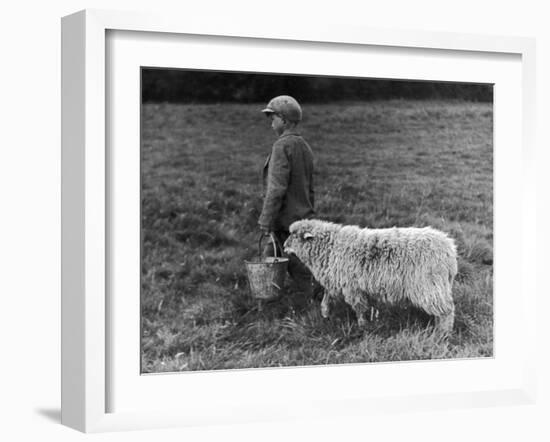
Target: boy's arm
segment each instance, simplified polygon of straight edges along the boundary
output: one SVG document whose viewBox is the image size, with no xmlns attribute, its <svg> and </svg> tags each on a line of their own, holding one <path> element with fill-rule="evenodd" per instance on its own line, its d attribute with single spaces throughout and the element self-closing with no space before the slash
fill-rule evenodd
<svg viewBox="0 0 550 442">
<path fill-rule="evenodd" d="M 280 209 L 287 190 L 289 180 L 290 166 L 288 158 L 283 144 L 276 143 L 273 147 L 272 154 L 269 162 L 267 183 L 267 187 L 262 210 L 258 223 L 263 230 L 273 230 L 275 218 Z"/>
</svg>

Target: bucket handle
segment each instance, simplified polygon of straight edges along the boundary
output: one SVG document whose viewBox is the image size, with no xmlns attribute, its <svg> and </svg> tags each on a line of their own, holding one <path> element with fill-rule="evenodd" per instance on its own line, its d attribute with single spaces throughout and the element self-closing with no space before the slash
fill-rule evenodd
<svg viewBox="0 0 550 442">
<path fill-rule="evenodd" d="M 262 242 L 264 237 L 269 236 L 273 245 L 274 255 L 275 258 L 282 258 L 282 256 L 278 256 L 278 247 L 277 249 L 278 241 L 274 236 L 273 233 L 265 234 L 267 233 L 262 232 L 259 238 L 258 247 L 259 257 L 260 261 L 262 257 Z"/>
</svg>

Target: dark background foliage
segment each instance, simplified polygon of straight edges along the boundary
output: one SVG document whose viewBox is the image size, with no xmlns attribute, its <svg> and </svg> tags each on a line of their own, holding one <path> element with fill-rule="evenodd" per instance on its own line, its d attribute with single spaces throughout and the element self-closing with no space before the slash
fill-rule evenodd
<svg viewBox="0 0 550 442">
<path fill-rule="evenodd" d="M 324 103 L 322 102 L 389 99 L 457 99 L 481 102 L 492 102 L 493 96 L 492 84 L 372 79 L 341 77 L 309 76 L 210 71 L 201 71 L 173 69 L 142 68 L 142 97 L 144 102 L 198 103 L 237 102 L 243 103 L 266 102 L 275 95 L 285 94 L 292 95 L 301 102 Z"/>
</svg>

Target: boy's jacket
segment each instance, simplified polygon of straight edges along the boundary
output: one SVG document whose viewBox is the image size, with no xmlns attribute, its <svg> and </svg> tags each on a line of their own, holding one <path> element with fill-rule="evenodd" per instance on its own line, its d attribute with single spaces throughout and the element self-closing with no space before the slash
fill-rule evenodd
<svg viewBox="0 0 550 442">
<path fill-rule="evenodd" d="M 288 133 L 279 137 L 273 146 L 271 153 L 268 157 L 263 169 L 263 181 L 265 194 L 263 208 L 259 220 L 259 225 L 268 228 L 273 231 L 288 230 L 290 225 L 296 220 L 313 217 L 314 213 L 313 166 L 313 153 L 306 141 L 298 133 Z"/>
</svg>

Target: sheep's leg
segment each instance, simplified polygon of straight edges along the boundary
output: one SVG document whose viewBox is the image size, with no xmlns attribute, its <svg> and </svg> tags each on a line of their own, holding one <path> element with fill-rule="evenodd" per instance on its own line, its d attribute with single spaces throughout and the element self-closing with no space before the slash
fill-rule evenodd
<svg viewBox="0 0 550 442">
<path fill-rule="evenodd" d="M 451 332 L 453 328 L 454 322 L 454 308 L 451 312 L 437 316 L 436 317 L 436 328 L 444 332 Z"/>
<path fill-rule="evenodd" d="M 323 298 L 321 302 L 321 314 L 323 318 L 328 318 L 330 313 L 330 308 L 331 298 L 330 294 L 328 290 L 325 290 Z"/>
<path fill-rule="evenodd" d="M 370 322 L 372 322 L 378 320 L 379 312 L 380 311 L 376 308 L 372 306 L 370 306 Z"/>
<path fill-rule="evenodd" d="M 360 292 L 356 292 L 348 289 L 343 291 L 345 301 L 352 307 L 356 314 L 359 327 L 363 327 L 366 323 L 365 314 L 369 308 L 368 302 L 365 296 Z"/>
<path fill-rule="evenodd" d="M 360 303 L 356 303 L 353 307 L 357 317 L 358 324 L 361 328 L 362 327 L 366 325 L 365 312 L 366 312 L 368 307 L 364 306 Z"/>
</svg>

